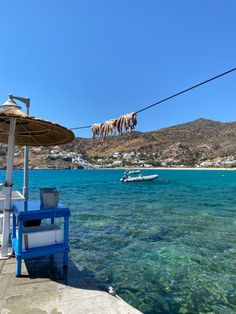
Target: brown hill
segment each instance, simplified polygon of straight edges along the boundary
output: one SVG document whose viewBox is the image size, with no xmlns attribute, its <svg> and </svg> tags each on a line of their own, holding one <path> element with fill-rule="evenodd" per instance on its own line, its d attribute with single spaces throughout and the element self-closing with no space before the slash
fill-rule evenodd
<svg viewBox="0 0 236 314">
<path fill-rule="evenodd" d="M 228 123 L 224 123 L 203 119 L 198 119 L 191 122 L 166 128 L 151 132 L 144 133 L 134 132 L 131 137 L 124 135 L 121 137 L 112 137 L 102 142 L 101 139 L 94 139 L 76 138 L 74 142 L 60 147 L 36 149 L 32 148 L 30 154 L 30 166 L 33 168 L 71 168 L 83 166 L 90 167 L 95 165 L 104 166 L 116 166 L 139 165 L 144 162 L 154 166 L 163 165 L 194 165 L 199 164 L 205 160 L 213 160 L 217 158 L 223 159 L 227 157 L 231 160 L 236 156 L 236 145 L 235 141 L 236 135 L 236 122 Z M 21 149 L 17 147 L 16 152 L 15 163 L 16 167 L 21 168 L 23 164 L 23 154 Z M 4 168 L 6 160 L 4 145 L 0 150 L 0 166 Z M 74 161 L 80 153 L 80 161 Z M 81 160 L 85 160 L 85 165 Z"/>
<path fill-rule="evenodd" d="M 147 151 L 156 152 L 163 156 L 164 151 L 169 150 L 172 146 L 177 147 L 185 147 L 200 153 L 208 152 L 213 156 L 226 156 L 230 154 L 234 154 L 236 146 L 235 142 L 236 130 L 236 122 L 226 123 L 203 119 L 198 119 L 191 122 L 170 127 L 151 132 L 145 133 L 134 132 L 130 141 L 128 136 L 108 138 L 107 142 L 102 143 L 100 139 L 88 139 L 76 138 L 76 145 L 80 152 L 86 153 L 90 156 L 98 155 L 103 156 L 118 151 L 122 152 L 131 151 Z M 69 144 L 72 148 L 74 144 Z"/>
<path fill-rule="evenodd" d="M 146 133 L 140 133 L 136 132 L 132 134 L 131 141 L 128 135 L 110 138 L 102 143 L 100 139 L 87 139 L 77 138 L 75 144 L 68 144 L 71 150 L 74 146 L 76 151 L 80 152 L 87 160 L 94 161 L 98 158 L 110 157 L 116 152 L 124 153 L 127 152 L 139 152 L 141 156 L 145 153 L 149 155 L 149 158 L 160 160 L 172 159 L 179 160 L 179 163 L 187 164 L 191 165 L 207 159 L 212 159 L 220 157 L 236 156 L 236 145 L 235 141 L 236 131 L 236 122 L 228 123 L 223 123 L 215 121 L 203 119 L 197 119 L 197 120 L 187 123 Z"/>
</svg>

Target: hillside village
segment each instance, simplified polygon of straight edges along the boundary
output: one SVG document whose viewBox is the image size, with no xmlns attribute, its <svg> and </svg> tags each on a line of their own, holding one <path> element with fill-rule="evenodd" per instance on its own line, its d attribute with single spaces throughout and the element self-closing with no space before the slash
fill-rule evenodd
<svg viewBox="0 0 236 314">
<path fill-rule="evenodd" d="M 88 139 L 78 138 L 72 143 L 62 146 L 57 146 L 48 148 L 42 147 L 34 147 L 30 148 L 30 157 L 29 165 L 31 169 L 97 169 L 102 168 L 141 167 L 145 168 L 158 167 L 219 167 L 232 168 L 236 167 L 236 145 L 234 140 L 236 135 L 236 123 L 224 123 L 203 119 L 199 119 L 192 122 L 147 133 L 134 132 L 131 141 L 127 136 L 115 137 L 106 141 L 101 141 L 101 139 Z M 17 169 L 23 168 L 23 149 L 20 147 L 15 147 L 15 153 L 14 164 Z M 6 168 L 6 161 L 7 147 L 4 145 L 0 145 L 0 169 Z"/>
</svg>

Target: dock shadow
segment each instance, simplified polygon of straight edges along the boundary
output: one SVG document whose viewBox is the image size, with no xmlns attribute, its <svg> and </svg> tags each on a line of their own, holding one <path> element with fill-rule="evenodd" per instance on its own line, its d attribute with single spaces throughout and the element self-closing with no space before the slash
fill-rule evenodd
<svg viewBox="0 0 236 314">
<path fill-rule="evenodd" d="M 66 286 L 83 289 L 89 290 L 93 290 L 108 291 L 108 286 L 97 279 L 94 273 L 86 269 L 81 271 L 71 259 L 69 259 L 69 263 L 67 268 L 63 268 L 62 257 L 55 255 L 57 256 L 51 257 L 51 256 L 25 260 L 25 263 L 28 275 L 22 275 L 31 279 L 48 279 L 50 280 Z"/>
</svg>

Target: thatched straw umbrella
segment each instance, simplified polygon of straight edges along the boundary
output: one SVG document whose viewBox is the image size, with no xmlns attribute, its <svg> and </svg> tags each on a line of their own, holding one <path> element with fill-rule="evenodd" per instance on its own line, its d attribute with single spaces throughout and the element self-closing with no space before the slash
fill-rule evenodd
<svg viewBox="0 0 236 314">
<path fill-rule="evenodd" d="M 19 109 L 21 109 L 12 99 L 8 99 L 0 108 L 0 143 L 8 144 L 6 180 L 4 187 L 5 198 L 4 205 L 4 212 L 3 235 L 1 254 L 2 258 L 7 256 L 7 248 L 10 232 L 10 220 L 11 198 L 12 186 L 13 182 L 12 177 L 13 171 L 14 145 L 31 146 L 43 146 L 60 145 L 68 143 L 74 140 L 74 135 L 72 131 L 58 124 L 31 116 L 28 116 Z"/>
</svg>

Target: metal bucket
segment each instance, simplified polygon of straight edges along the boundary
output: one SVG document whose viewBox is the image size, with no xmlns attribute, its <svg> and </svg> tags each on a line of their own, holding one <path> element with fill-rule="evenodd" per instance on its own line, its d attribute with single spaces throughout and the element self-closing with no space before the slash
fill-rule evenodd
<svg viewBox="0 0 236 314">
<path fill-rule="evenodd" d="M 41 207 L 44 208 L 55 208 L 57 207 L 59 202 L 60 192 L 55 188 L 40 188 L 40 195 Z"/>
</svg>

